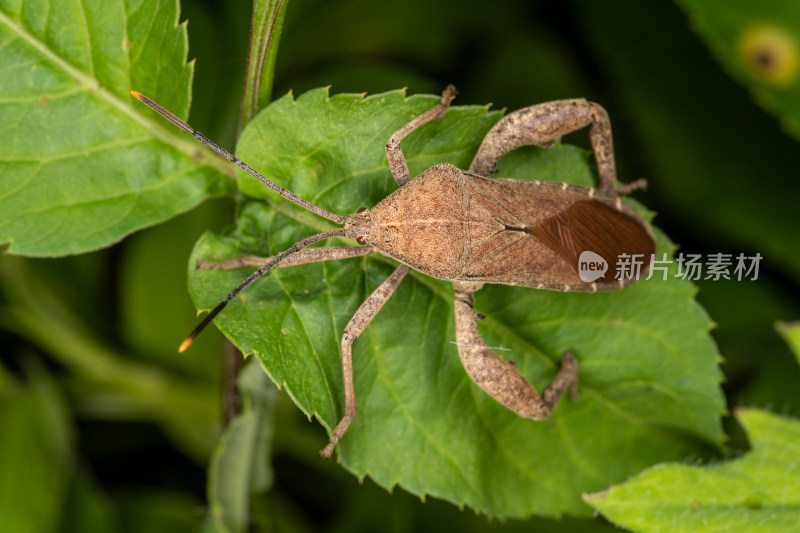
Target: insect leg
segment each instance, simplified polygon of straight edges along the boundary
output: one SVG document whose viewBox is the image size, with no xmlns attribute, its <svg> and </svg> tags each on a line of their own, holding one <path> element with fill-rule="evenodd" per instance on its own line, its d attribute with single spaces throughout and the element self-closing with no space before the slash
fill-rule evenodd
<svg viewBox="0 0 800 533">
<path fill-rule="evenodd" d="M 287 267 L 316 262 L 351 258 L 371 254 L 377 251 L 374 246 L 359 246 L 357 247 L 328 247 L 304 249 L 281 260 L 275 267 Z M 230 270 L 250 266 L 261 266 L 273 258 L 250 255 L 233 259 L 219 262 L 209 261 L 198 261 L 196 269 Z"/>
<path fill-rule="evenodd" d="M 460 358 L 465 369 L 472 380 L 482 389 L 503 405 L 522 417 L 538 420 L 546 419 L 550 415 L 567 388 L 571 388 L 573 399 L 577 394 L 577 360 L 571 352 L 566 352 L 563 357 L 561 368 L 551 383 L 545 388 L 540 396 L 534 388 L 519 371 L 514 363 L 498 356 L 486 345 L 478 331 L 476 314 L 473 310 L 473 289 L 465 285 L 455 284 L 455 302 L 456 334 Z"/>
<path fill-rule="evenodd" d="M 547 102 L 518 110 L 504 117 L 491 129 L 484 139 L 469 169 L 473 173 L 484 175 L 496 172 L 496 162 L 502 155 L 521 146 L 532 145 L 552 148 L 562 136 L 591 124 L 590 138 L 597 164 L 599 177 L 599 191 L 608 194 L 615 194 L 616 172 L 613 149 L 613 141 L 610 122 L 607 112 L 598 104 L 580 99 Z"/>
<path fill-rule="evenodd" d="M 390 170 L 397 183 L 402 186 L 412 179 L 403 152 L 399 145 L 402 139 L 419 127 L 431 121 L 442 117 L 445 113 L 450 103 L 455 96 L 456 91 L 454 85 L 448 85 L 442 94 L 440 102 L 426 112 L 412 120 L 391 136 L 386 146 L 386 152 Z"/>
<path fill-rule="evenodd" d="M 616 189 L 618 195 L 622 196 L 627 195 L 637 190 L 643 190 L 647 188 L 647 182 L 643 177 L 634 181 L 624 185 L 622 185 Z"/>
<path fill-rule="evenodd" d="M 353 377 L 352 354 L 352 344 L 364 330 L 392 295 L 410 269 L 407 265 L 401 265 L 363 302 L 346 327 L 342 340 L 342 360 L 345 396 L 345 412 L 344 416 L 332 432 L 328 445 L 320 453 L 321 457 L 330 458 L 336 444 L 346 432 L 357 412 L 357 407 Z"/>
</svg>

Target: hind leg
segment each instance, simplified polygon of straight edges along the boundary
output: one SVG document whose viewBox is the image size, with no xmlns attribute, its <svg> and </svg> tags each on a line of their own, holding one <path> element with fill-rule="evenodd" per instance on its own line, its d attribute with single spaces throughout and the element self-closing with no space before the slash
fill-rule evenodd
<svg viewBox="0 0 800 533">
<path fill-rule="evenodd" d="M 598 104 L 580 99 L 547 102 L 518 110 L 504 117 L 491 129 L 484 139 L 469 169 L 473 173 L 487 175 L 496 171 L 496 162 L 502 155 L 521 146 L 534 145 L 545 147 L 552 147 L 565 135 L 591 124 L 590 137 L 598 168 L 599 180 L 598 188 L 602 193 L 615 194 L 616 172 L 613 149 L 613 141 L 610 122 L 607 112 Z"/>
<path fill-rule="evenodd" d="M 565 352 L 562 359 L 561 368 L 551 382 L 540 395 L 519 371 L 514 363 L 497 355 L 485 344 L 477 328 L 477 317 L 473 309 L 473 294 L 476 288 L 473 284 L 454 283 L 455 291 L 455 303 L 456 333 L 459 355 L 466 371 L 470 377 L 478 386 L 503 405 L 522 417 L 537 420 L 543 420 L 550 416 L 565 391 L 570 388 L 573 399 L 577 398 L 578 368 L 577 360 L 571 352 Z"/>
</svg>

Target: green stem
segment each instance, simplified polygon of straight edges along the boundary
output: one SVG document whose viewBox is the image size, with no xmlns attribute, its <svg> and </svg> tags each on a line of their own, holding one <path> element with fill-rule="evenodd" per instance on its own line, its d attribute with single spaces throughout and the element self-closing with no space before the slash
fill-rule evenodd
<svg viewBox="0 0 800 533">
<path fill-rule="evenodd" d="M 265 106 L 270 102 L 271 98 L 275 64 L 283 21 L 288 0 L 253 0 L 253 16 L 251 26 L 251 36 L 243 99 L 238 131 L 237 136 L 247 123 Z"/>
</svg>

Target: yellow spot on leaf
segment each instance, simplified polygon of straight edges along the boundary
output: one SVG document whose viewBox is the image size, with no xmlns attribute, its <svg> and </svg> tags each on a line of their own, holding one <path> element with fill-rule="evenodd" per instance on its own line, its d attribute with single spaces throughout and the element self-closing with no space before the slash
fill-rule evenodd
<svg viewBox="0 0 800 533">
<path fill-rule="evenodd" d="M 739 42 L 739 49 L 741 57 L 753 75 L 767 83 L 784 88 L 796 81 L 798 62 L 798 42 L 791 34 L 778 26 L 766 25 L 758 25 L 743 32 Z"/>
</svg>

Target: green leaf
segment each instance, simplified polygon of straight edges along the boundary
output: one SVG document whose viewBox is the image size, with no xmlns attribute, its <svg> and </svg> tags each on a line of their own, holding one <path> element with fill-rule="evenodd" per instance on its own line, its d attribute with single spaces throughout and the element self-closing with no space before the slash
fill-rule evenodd
<svg viewBox="0 0 800 533">
<path fill-rule="evenodd" d="M 151 114 L 142 114 L 145 108 L 131 97 L 128 90 L 135 89 L 156 99 L 182 117 L 187 117 L 193 65 L 185 63 L 187 43 L 184 25 L 178 26 L 177 0 L 71 1 L 4 2 L 0 7 L 0 68 L 4 77 L 0 89 L 0 183 L 0 243 L 10 243 L 9 251 L 17 254 L 49 256 L 83 252 L 112 244 L 135 230 L 163 221 L 230 187 L 219 161 L 204 154 L 195 160 L 196 146 Z"/>
<path fill-rule="evenodd" d="M 785 340 L 791 349 L 799 364 L 800 364 L 800 322 L 786 323 L 788 322 L 779 322 L 776 326 L 777 330 Z"/>
<path fill-rule="evenodd" d="M 234 533 L 248 531 L 249 517 L 249 500 L 252 495 L 265 492 L 271 484 L 272 472 L 269 462 L 272 431 L 272 413 L 277 395 L 258 363 L 254 361 L 244 367 L 237 380 L 244 403 L 242 412 L 233 419 L 220 439 L 209 469 L 208 497 L 210 508 L 210 518 L 215 530 Z"/>
<path fill-rule="evenodd" d="M 693 0 L 678 0 L 678 4 L 687 12 L 695 28 L 730 74 L 751 91 L 755 99 L 760 105 L 780 118 L 787 130 L 800 141 L 800 40 L 800 3 L 775 0 L 755 3 L 748 0 L 731 0 L 724 2 L 712 2 Z"/>
<path fill-rule="evenodd" d="M 591 514 L 579 495 L 608 486 L 656 462 L 685 457 L 704 441 L 719 445 L 722 438 L 719 417 L 725 408 L 719 388 L 718 354 L 709 335 L 709 318 L 692 300 L 695 290 L 690 283 L 670 277 L 667 282 L 656 278 L 621 291 L 596 294 L 559 293 L 496 285 L 477 292 L 475 309 L 488 317 L 479 326 L 488 343 L 516 363 L 539 390 L 553 378 L 564 350 L 573 349 L 580 361 L 581 399 L 563 400 L 550 420 L 535 423 L 515 416 L 471 383 L 460 364 L 455 344 L 452 285 L 412 272 L 353 347 L 359 413 L 338 449 L 342 464 L 359 477 L 368 475 L 387 488 L 397 485 L 417 495 L 431 495 L 496 516 Z M 338 422 L 344 408 L 339 343 L 345 326 L 359 305 L 394 270 L 395 262 L 378 256 L 274 270 L 247 290 L 218 317 L 216 324 L 244 353 L 257 355 L 270 375 L 306 414 L 315 415 L 329 430 Z M 328 210 L 344 215 L 377 203 L 397 187 L 387 167 L 384 146 L 391 133 L 438 101 L 434 96 L 405 97 L 401 90 L 369 97 L 329 94 L 320 88 L 295 99 L 287 95 L 266 108 L 243 132 L 238 155 L 281 185 Z M 251 178 L 239 182 L 245 193 L 266 197 L 266 202 L 245 202 L 236 226 L 224 235 L 207 234 L 198 243 L 190 261 L 190 289 L 200 309 L 210 309 L 253 270 L 194 270 L 197 260 L 228 259 L 248 254 L 271 255 L 331 225 L 283 201 Z M 449 162 L 465 169 L 486 132 L 500 116 L 481 107 L 453 107 L 445 116 L 409 136 L 402 144 L 413 176 L 436 163 Z M 568 145 L 550 149 L 525 150 L 500 160 L 501 176 L 567 179 L 587 184 L 593 180 L 586 153 Z M 667 238 L 659 235 L 659 252 L 672 250 Z"/>
<path fill-rule="evenodd" d="M 740 532 L 782 532 L 795 530 L 800 520 L 800 440 L 800 422 L 755 409 L 739 409 L 736 416 L 747 431 L 752 449 L 743 457 L 725 462 L 703 466 L 672 464 L 655 466 L 627 482 L 603 492 L 586 496 L 586 500 L 610 520 L 623 527 L 639 531 L 683 530 L 697 532 L 735 531 Z"/>
</svg>

